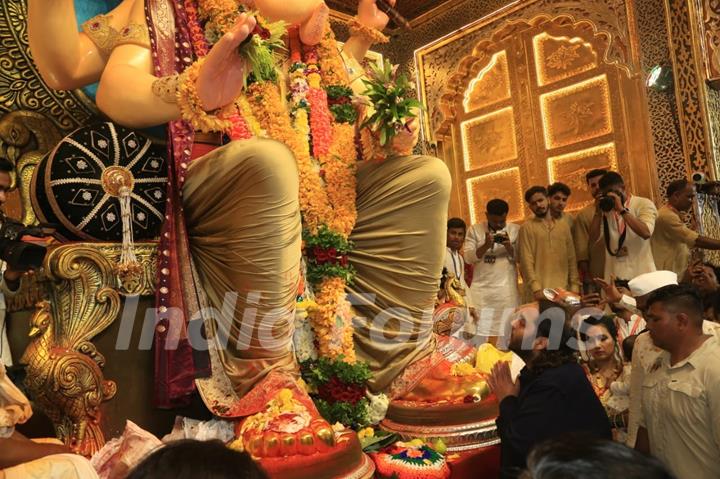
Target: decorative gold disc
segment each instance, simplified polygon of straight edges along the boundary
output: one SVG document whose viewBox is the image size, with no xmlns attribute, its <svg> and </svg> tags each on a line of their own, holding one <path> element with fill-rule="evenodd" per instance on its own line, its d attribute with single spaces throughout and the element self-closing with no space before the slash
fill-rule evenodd
<svg viewBox="0 0 720 479">
<path fill-rule="evenodd" d="M 104 169 L 101 179 L 103 188 L 105 192 L 112 196 L 119 197 L 121 188 L 124 187 L 128 187 L 132 191 L 134 184 L 134 178 L 130 170 L 121 166 L 112 166 Z"/>
</svg>

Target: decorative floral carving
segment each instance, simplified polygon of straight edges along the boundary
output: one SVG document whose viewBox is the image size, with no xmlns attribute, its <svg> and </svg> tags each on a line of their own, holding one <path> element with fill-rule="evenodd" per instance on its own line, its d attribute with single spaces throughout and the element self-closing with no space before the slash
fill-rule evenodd
<svg viewBox="0 0 720 479">
<path fill-rule="evenodd" d="M 581 129 L 585 120 L 590 119 L 593 115 L 593 102 L 580 103 L 578 102 L 573 102 L 570 107 L 569 111 L 565 113 L 564 117 L 571 126 L 574 131 L 575 135 L 579 135 Z"/>
<path fill-rule="evenodd" d="M 665 0 L 669 13 L 669 27 L 671 52 L 673 57 L 675 86 L 678 110 L 683 137 L 684 150 L 688 168 L 694 171 L 709 171 L 711 166 L 707 161 L 714 155 L 708 144 L 709 135 L 704 114 L 706 106 L 705 86 L 697 70 L 693 45 L 692 20 L 689 4 L 686 0 Z"/>
<path fill-rule="evenodd" d="M 567 70 L 574 61 L 579 58 L 578 50 L 582 45 L 576 45 L 568 46 L 562 45 L 548 57 L 546 63 L 548 67 L 560 70 Z"/>
<path fill-rule="evenodd" d="M 79 91 L 63 91 L 50 89 L 42 80 L 34 67 L 28 44 L 27 31 L 27 10 L 25 1 L 2 1 L 0 5 L 0 114 L 16 110 L 26 110 L 45 115 L 62 133 L 67 133 L 86 123 L 97 114 L 96 107 Z"/>
</svg>

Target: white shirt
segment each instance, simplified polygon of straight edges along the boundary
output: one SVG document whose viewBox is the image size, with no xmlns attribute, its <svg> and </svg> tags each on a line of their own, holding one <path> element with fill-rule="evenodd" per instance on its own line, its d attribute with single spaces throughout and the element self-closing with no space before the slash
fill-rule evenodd
<svg viewBox="0 0 720 479">
<path fill-rule="evenodd" d="M 643 390 L 642 386 L 644 381 L 645 376 L 656 364 L 663 351 L 659 348 L 655 346 L 649 334 L 645 333 L 638 336 L 634 345 L 632 357 L 632 373 L 630 383 L 630 407 L 629 412 L 627 446 L 634 448 L 640 421 Z M 720 324 L 708 321 L 703 321 L 703 332 L 706 334 L 712 334 L 720 338 Z"/>
<path fill-rule="evenodd" d="M 507 233 L 514 250 L 516 250 L 520 226 L 509 222 L 501 231 L 490 231 L 487 222 L 482 222 L 471 226 L 466 239 L 464 250 L 464 256 L 466 260 L 474 265 L 473 281 L 470 290 L 473 303 L 480 311 L 480 320 L 478 326 L 478 334 L 486 336 L 499 336 L 504 334 L 505 323 L 514 310 L 521 303 L 518 288 L 518 276 L 515 258 L 510 256 L 504 246 L 494 243 L 480 259 L 476 254 L 476 250 L 485 243 L 485 236 L 487 232 L 494 233 Z"/>
<path fill-rule="evenodd" d="M 647 428 L 651 453 L 667 465 L 679 479 L 720 479 L 720 343 L 717 337 L 712 336 L 687 358 L 674 365 L 670 365 L 670 355 L 666 350 L 660 354 L 658 363 L 646 374 L 642 386 L 642 425 Z"/>
<path fill-rule="evenodd" d="M 622 216 L 614 212 L 604 213 L 604 218 L 607 219 L 611 250 L 617 251 L 621 230 L 626 230 L 626 236 L 623 245 L 624 254 L 617 256 L 610 255 L 606 248 L 605 270 L 604 275 L 606 280 L 610 280 L 610 275 L 615 275 L 616 278 L 628 280 L 645 273 L 652 272 L 656 270 L 652 254 L 651 239 L 645 240 L 632 230 L 626 223 Z M 648 199 L 632 195 L 625 205 L 629 209 L 630 213 L 646 225 L 652 235 L 658 213 L 654 204 Z M 601 233 L 598 241 L 605 243 L 604 232 L 604 222 L 601 222 Z"/>
</svg>

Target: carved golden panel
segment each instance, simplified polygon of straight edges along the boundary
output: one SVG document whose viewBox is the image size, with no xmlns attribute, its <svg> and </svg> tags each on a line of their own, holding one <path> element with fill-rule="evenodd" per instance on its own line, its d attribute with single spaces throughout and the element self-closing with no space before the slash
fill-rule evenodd
<svg viewBox="0 0 720 479">
<path fill-rule="evenodd" d="M 707 78 L 714 88 L 720 88 L 720 1 L 716 0 L 702 0 L 702 5 L 701 9 L 703 26 L 702 31 L 702 44 L 704 51 Z"/>
<path fill-rule="evenodd" d="M 470 83 L 465 93 L 463 103 L 464 111 L 468 113 L 482 108 L 487 107 L 508 99 L 511 97 L 509 70 L 506 51 L 503 50 L 494 54 L 487 66 L 482 69 L 475 78 Z"/>
<path fill-rule="evenodd" d="M 465 171 L 470 171 L 517 158 L 517 145 L 515 131 L 515 122 L 513 108 L 508 107 L 501 110 L 466 121 L 461 124 L 464 164 Z"/>
<path fill-rule="evenodd" d="M 597 54 L 591 44 L 578 37 L 556 37 L 545 32 L 533 36 L 533 47 L 538 84 L 544 86 L 596 68 L 598 64 Z"/>
<path fill-rule="evenodd" d="M 577 143 L 609 134 L 613 132 L 612 112 L 610 105 L 610 96 L 607 76 L 604 74 L 540 96 L 540 101 L 545 141 L 545 145 L 548 150 Z"/>
<path fill-rule="evenodd" d="M 564 155 L 548 158 L 548 167 L 550 182 L 561 181 L 567 184 L 572 191 L 567 207 L 570 211 L 580 209 L 592 203 L 593 199 L 587 190 L 585 175 L 588 171 L 599 168 L 618 171 L 618 164 L 616 150 L 614 143 L 609 143 Z"/>
<path fill-rule="evenodd" d="M 497 198 L 505 199 L 510 204 L 510 210 L 507 221 L 522 221 L 524 212 L 523 205 L 523 191 L 519 167 L 515 167 L 468 179 L 466 183 L 468 195 L 468 203 L 471 220 L 473 224 L 483 220 L 487 202 L 492 199 Z"/>
</svg>

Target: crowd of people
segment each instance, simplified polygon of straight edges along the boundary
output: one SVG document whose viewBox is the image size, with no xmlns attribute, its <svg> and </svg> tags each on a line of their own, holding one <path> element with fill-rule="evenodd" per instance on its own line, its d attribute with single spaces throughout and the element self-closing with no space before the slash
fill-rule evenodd
<svg viewBox="0 0 720 479">
<path fill-rule="evenodd" d="M 498 198 L 487 203 L 486 220 L 469 227 L 463 243 L 464 221 L 453 217 L 447 225 L 454 230 L 454 242 L 448 241 L 448 256 L 457 255 L 470 267 L 459 275 L 467 288 L 468 317 L 462 335 L 479 343 L 488 341 L 508 347 L 526 362 L 518 378 L 512 378 L 508 366 L 501 363 L 494 370 L 489 382 L 501 405 L 497 423 L 503 450 L 503 477 L 515 477 L 538 466 L 530 452 L 545 441 L 580 434 L 588 441 L 612 440 L 654 458 L 664 477 L 702 479 L 720 477 L 720 303 L 720 286 L 714 265 L 691 259 L 691 249 L 720 249 L 720 241 L 699 234 L 684 223 L 682 214 L 692 208 L 696 188 L 690 181 L 676 180 L 667 187 L 667 203 L 657 209 L 651 200 L 630 194 L 619 173 L 593 169 L 586 176 L 588 191 L 596 200 L 573 216 L 565 211 L 571 191 L 567 185 L 533 186 L 525 192 L 525 202 L 534 215 L 519 226 L 506 221 L 510 205 Z"/>
</svg>

